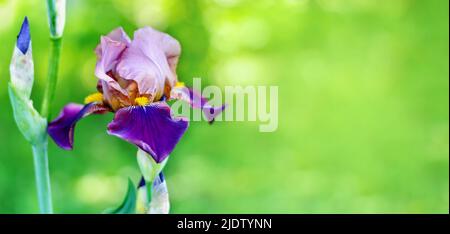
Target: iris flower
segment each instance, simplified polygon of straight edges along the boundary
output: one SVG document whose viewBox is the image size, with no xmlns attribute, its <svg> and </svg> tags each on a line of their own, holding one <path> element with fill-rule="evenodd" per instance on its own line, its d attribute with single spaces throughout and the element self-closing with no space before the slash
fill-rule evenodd
<svg viewBox="0 0 450 234">
<path fill-rule="evenodd" d="M 209 123 L 213 121 L 215 116 L 222 112 L 225 106 L 214 107 L 208 104 L 208 100 L 204 98 L 195 90 L 185 87 L 183 83 L 178 81 L 176 69 L 181 51 L 181 47 L 178 41 L 169 35 L 148 27 L 136 30 L 132 41 L 122 28 L 117 28 L 105 36 L 101 37 L 100 43 L 95 50 L 97 58 L 95 74 L 98 79 L 97 92 L 85 97 L 84 105 L 72 103 L 67 104 L 62 110 L 57 118 L 50 122 L 48 126 L 48 133 L 58 146 L 69 151 L 73 148 L 74 130 L 76 123 L 83 118 L 92 114 L 114 113 L 114 119 L 107 125 L 107 133 L 118 137 L 135 145 L 150 155 L 158 163 L 164 161 L 172 151 L 183 135 L 188 127 L 188 120 L 184 117 L 174 117 L 166 100 L 182 100 L 187 102 L 194 108 L 201 108 Z"/>
</svg>

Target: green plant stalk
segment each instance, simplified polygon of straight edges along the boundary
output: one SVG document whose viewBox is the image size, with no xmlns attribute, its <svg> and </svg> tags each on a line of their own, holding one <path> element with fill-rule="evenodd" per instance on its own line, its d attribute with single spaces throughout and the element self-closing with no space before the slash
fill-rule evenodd
<svg viewBox="0 0 450 234">
<path fill-rule="evenodd" d="M 32 146 L 33 155 L 35 172 L 35 177 L 37 189 L 39 208 L 41 214 L 53 214 L 52 199 L 50 181 L 49 172 L 47 152 L 47 136 L 42 142 L 41 142 Z"/>
<path fill-rule="evenodd" d="M 46 86 L 44 92 L 44 97 L 42 103 L 41 110 L 41 114 L 44 118 L 48 119 L 50 112 L 50 106 L 54 96 L 57 80 L 58 71 L 59 67 L 59 63 L 61 50 L 62 38 L 50 38 L 51 44 L 51 50 L 49 60 L 49 65 Z"/>
<path fill-rule="evenodd" d="M 53 213 L 49 172 L 48 159 L 48 154 L 47 147 L 48 139 L 46 136 L 42 141 L 32 146 L 33 148 L 33 155 L 35 171 L 35 176 L 38 195 L 39 208 L 41 213 L 49 214 Z M 61 49 L 61 38 L 50 38 L 51 44 L 51 48 L 49 60 L 49 65 L 46 86 L 44 91 L 44 95 L 41 108 L 41 115 L 46 119 L 48 119 L 50 112 L 50 106 L 54 96 L 56 86 L 59 64 Z M 42 135 L 46 135 L 45 131 Z"/>
<path fill-rule="evenodd" d="M 149 206 L 152 199 L 152 192 L 153 182 L 147 182 L 146 180 L 146 186 L 145 186 L 147 190 L 146 195 L 147 193 L 147 202 Z"/>
</svg>

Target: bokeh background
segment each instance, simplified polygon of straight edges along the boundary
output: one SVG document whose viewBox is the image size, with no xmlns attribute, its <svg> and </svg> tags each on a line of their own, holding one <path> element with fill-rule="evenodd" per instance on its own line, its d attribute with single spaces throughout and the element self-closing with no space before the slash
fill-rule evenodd
<svg viewBox="0 0 450 234">
<path fill-rule="evenodd" d="M 203 84 L 230 85 L 279 85 L 279 129 L 272 133 L 259 133 L 258 122 L 216 122 L 212 127 L 204 122 L 193 122 L 186 135 L 172 154 L 165 171 L 168 183 L 173 213 L 449 213 L 449 11 L 448 0 L 259 0 L 121 0 L 69 0 L 59 79 L 52 114 L 53 118 L 66 102 L 82 102 L 85 96 L 95 90 L 96 79 L 94 75 L 95 56 L 93 51 L 101 36 L 118 26 L 123 26 L 130 35 L 139 27 L 149 25 L 169 33 L 181 42 L 184 51 L 178 69 L 180 79 L 191 85 L 192 77 L 203 77 Z M 49 143 L 50 166 L 55 209 L 56 213 L 98 213 L 119 203 L 124 196 L 128 176 L 136 183 L 139 177 L 134 146 L 106 133 L 106 124 L 114 117 L 110 115 L 88 117 L 77 125 L 74 151 L 64 151 Z M 37 213 L 37 208 L 31 151 L 15 125 L 7 92 L 10 59 L 17 34 L 24 16 L 30 19 L 36 73 L 33 100 L 39 107 L 46 76 L 49 45 L 45 1 L 0 0 L 0 213 Z"/>
</svg>

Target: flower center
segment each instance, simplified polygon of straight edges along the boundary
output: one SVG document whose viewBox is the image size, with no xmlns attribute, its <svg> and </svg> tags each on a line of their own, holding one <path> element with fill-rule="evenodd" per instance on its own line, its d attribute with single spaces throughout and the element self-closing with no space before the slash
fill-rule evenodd
<svg viewBox="0 0 450 234">
<path fill-rule="evenodd" d="M 140 106 L 144 106 L 148 104 L 149 104 L 149 99 L 147 97 L 143 96 L 142 97 L 138 97 L 135 99 L 135 103 Z"/>
<path fill-rule="evenodd" d="M 94 93 L 89 95 L 85 98 L 84 103 L 87 104 L 93 102 L 102 102 L 103 100 L 103 94 L 98 92 L 96 93 Z"/>
</svg>

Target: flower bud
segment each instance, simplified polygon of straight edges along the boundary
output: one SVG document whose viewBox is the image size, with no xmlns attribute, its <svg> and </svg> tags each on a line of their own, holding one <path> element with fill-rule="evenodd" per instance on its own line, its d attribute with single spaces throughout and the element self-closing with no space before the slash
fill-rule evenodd
<svg viewBox="0 0 450 234">
<path fill-rule="evenodd" d="M 25 17 L 18 35 L 16 45 L 14 49 L 12 59 L 10 64 L 11 84 L 22 96 L 28 98 L 30 97 L 33 84 L 34 80 L 34 67 L 32 55 L 31 36 L 30 37 L 29 25 L 27 17 Z"/>
<path fill-rule="evenodd" d="M 148 207 L 147 195 L 147 191 L 146 184 L 144 178 L 142 178 L 137 188 L 136 205 L 136 209 L 135 213 L 138 214 L 143 214 L 147 213 Z"/>
<path fill-rule="evenodd" d="M 159 174 L 154 180 L 153 185 L 151 189 L 151 201 L 152 202 L 148 203 L 147 196 L 147 185 L 150 183 L 147 183 L 142 179 L 139 185 L 137 194 L 136 205 L 136 213 L 141 214 L 168 214 L 170 209 L 170 205 L 168 192 L 167 185 L 164 178 L 163 173 L 159 173 Z"/>
<path fill-rule="evenodd" d="M 137 153 L 137 158 L 139 167 L 142 174 L 146 182 L 148 182 L 152 183 L 155 179 L 157 175 L 161 172 L 165 165 L 167 161 L 168 157 L 163 161 L 161 163 L 157 163 L 151 156 L 144 151 L 140 149 L 139 149 Z"/>
<path fill-rule="evenodd" d="M 170 205 L 168 191 L 166 182 L 164 178 L 163 173 L 160 173 L 155 180 L 153 184 L 152 191 L 152 198 L 148 212 L 150 214 L 168 214 L 170 209 Z"/>
<path fill-rule="evenodd" d="M 16 46 L 14 50 L 10 66 L 10 70 L 11 80 L 9 84 L 9 93 L 10 99 L 13 109 L 14 117 L 19 129 L 27 140 L 28 141 L 33 144 L 40 142 L 45 139 L 47 122 L 44 118 L 41 117 L 34 107 L 30 97 L 32 89 L 34 77 L 34 68 L 32 56 L 31 41 L 28 20 L 29 19 L 25 18 L 18 36 Z"/>
<path fill-rule="evenodd" d="M 61 38 L 63 34 L 65 24 L 66 10 L 66 0 L 47 0 L 48 16 L 50 28 L 50 33 L 52 38 Z"/>
</svg>

